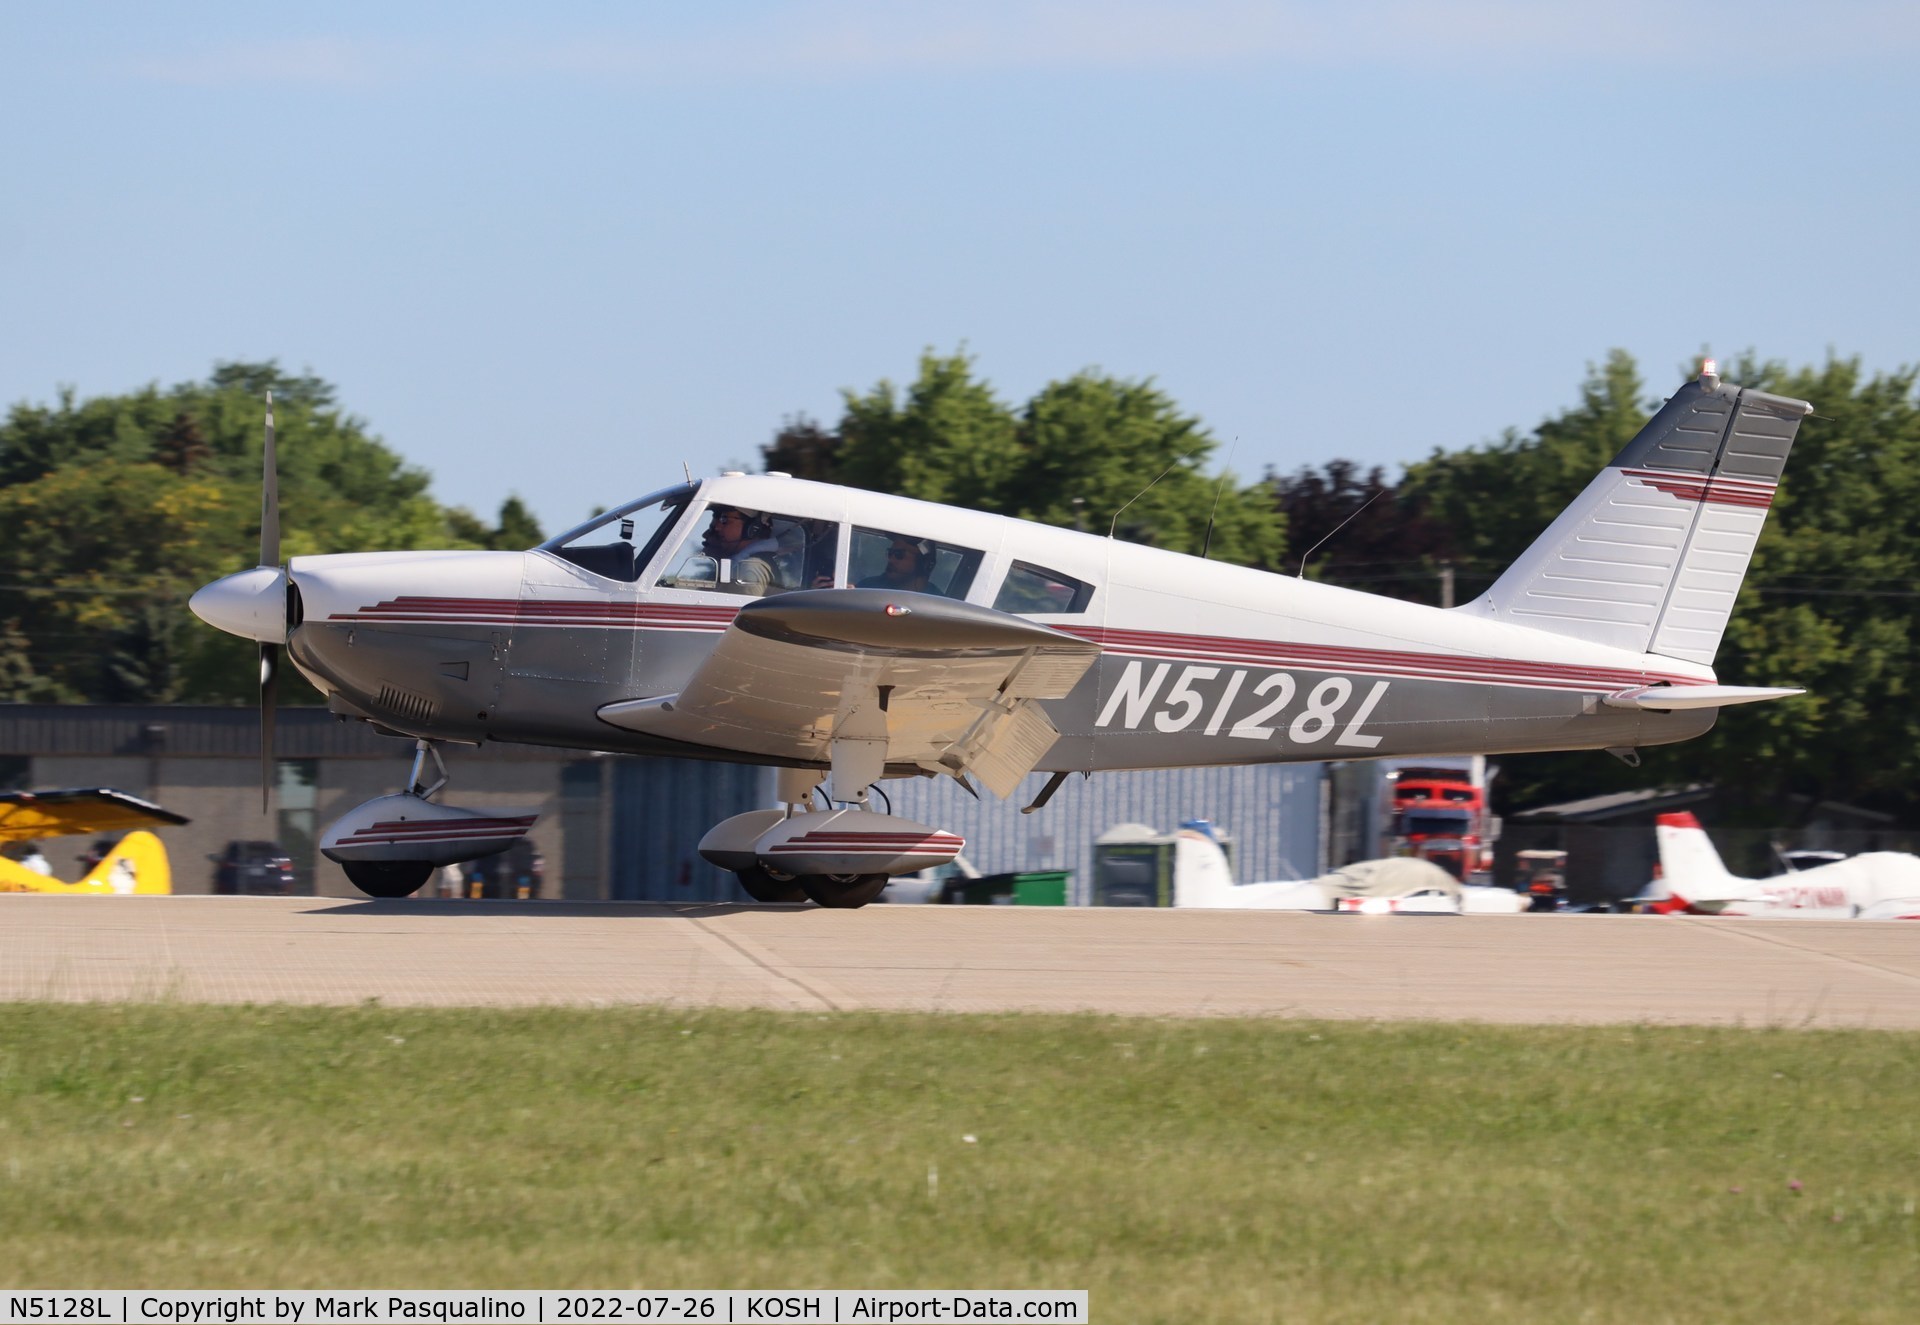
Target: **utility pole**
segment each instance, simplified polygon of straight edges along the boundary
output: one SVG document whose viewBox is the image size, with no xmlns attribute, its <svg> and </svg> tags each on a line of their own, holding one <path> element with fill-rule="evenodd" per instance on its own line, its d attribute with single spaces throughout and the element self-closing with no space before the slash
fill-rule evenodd
<svg viewBox="0 0 1920 1325">
<path fill-rule="evenodd" d="M 1439 568 L 1441 607 L 1451 609 L 1454 605 L 1454 568 L 1450 561 L 1442 561 Z"/>
</svg>

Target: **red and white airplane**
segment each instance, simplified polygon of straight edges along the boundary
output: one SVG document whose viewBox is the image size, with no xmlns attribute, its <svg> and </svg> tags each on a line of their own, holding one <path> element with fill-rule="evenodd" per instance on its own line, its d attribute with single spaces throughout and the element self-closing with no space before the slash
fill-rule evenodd
<svg viewBox="0 0 1920 1325">
<path fill-rule="evenodd" d="M 949 776 L 1008 797 L 1033 770 L 1053 774 L 1028 809 L 1040 808 L 1069 774 L 1199 765 L 1584 749 L 1633 752 L 1706 732 L 1721 707 L 1801 693 L 1719 684 L 1711 664 L 1807 403 L 1722 383 L 1709 361 L 1484 596 L 1456 609 L 1428 607 L 996 515 L 772 475 L 727 474 L 656 491 L 525 552 L 392 552 L 279 559 L 270 402 L 260 565 L 205 586 L 190 605 L 204 621 L 259 643 L 266 719 L 281 649 L 337 711 L 418 743 L 409 788 L 351 810 L 320 843 L 366 893 L 404 897 L 438 867 L 505 849 L 531 822 L 441 804 L 422 772 L 441 744 L 497 740 L 774 765 L 784 808 L 735 816 L 710 831 L 700 849 L 758 898 L 856 907 L 876 897 L 889 877 L 952 859 L 959 837 L 871 807 L 883 780 Z"/>
<path fill-rule="evenodd" d="M 1898 852 L 1868 853 L 1762 880 L 1741 879 L 1729 873 L 1705 831 L 1691 811 L 1658 815 L 1656 831 L 1665 897 L 1655 909 L 1711 915 L 1807 919 L 1920 919 L 1920 857 Z"/>
</svg>

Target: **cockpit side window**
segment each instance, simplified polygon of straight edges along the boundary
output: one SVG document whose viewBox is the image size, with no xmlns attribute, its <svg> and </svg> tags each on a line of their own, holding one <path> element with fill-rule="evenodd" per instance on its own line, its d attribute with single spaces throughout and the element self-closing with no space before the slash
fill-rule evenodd
<svg viewBox="0 0 1920 1325">
<path fill-rule="evenodd" d="M 792 516 L 738 507 L 717 501 L 689 526 L 689 532 L 658 582 L 660 587 L 702 590 L 759 597 L 803 588 L 823 588 L 833 586 L 840 527 L 834 520 Z"/>
<path fill-rule="evenodd" d="M 1079 614 L 1085 611 L 1094 593 L 1094 586 L 1038 565 L 1015 561 L 997 593 L 993 606 L 996 610 L 1021 615 Z"/>
<path fill-rule="evenodd" d="M 591 521 L 540 545 L 540 549 L 607 579 L 633 583 L 660 547 L 693 496 L 693 487 L 681 487 L 662 494 L 657 493 Z"/>
<path fill-rule="evenodd" d="M 982 551 L 920 537 L 911 533 L 855 527 L 853 534 L 849 564 L 849 583 L 859 588 L 885 588 L 934 594 L 964 600 L 984 557 Z"/>
</svg>

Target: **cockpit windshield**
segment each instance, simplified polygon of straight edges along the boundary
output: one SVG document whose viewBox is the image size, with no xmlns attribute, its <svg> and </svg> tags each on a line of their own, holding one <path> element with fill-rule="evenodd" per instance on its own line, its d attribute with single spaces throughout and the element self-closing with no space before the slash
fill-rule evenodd
<svg viewBox="0 0 1920 1325">
<path fill-rule="evenodd" d="M 647 496 L 590 520 L 539 545 L 538 550 L 547 552 L 605 578 L 630 583 L 636 580 L 666 537 L 697 490 L 697 484 L 682 484 Z"/>
</svg>

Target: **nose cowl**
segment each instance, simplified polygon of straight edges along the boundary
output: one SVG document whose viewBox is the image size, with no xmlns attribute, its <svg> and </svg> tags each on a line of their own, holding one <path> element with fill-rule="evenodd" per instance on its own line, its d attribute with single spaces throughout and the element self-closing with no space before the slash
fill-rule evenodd
<svg viewBox="0 0 1920 1325">
<path fill-rule="evenodd" d="M 287 634 L 287 573 L 279 567 L 263 566 L 226 576 L 201 588 L 189 600 L 189 609 L 205 623 L 232 634 L 264 643 L 283 643 Z"/>
</svg>

